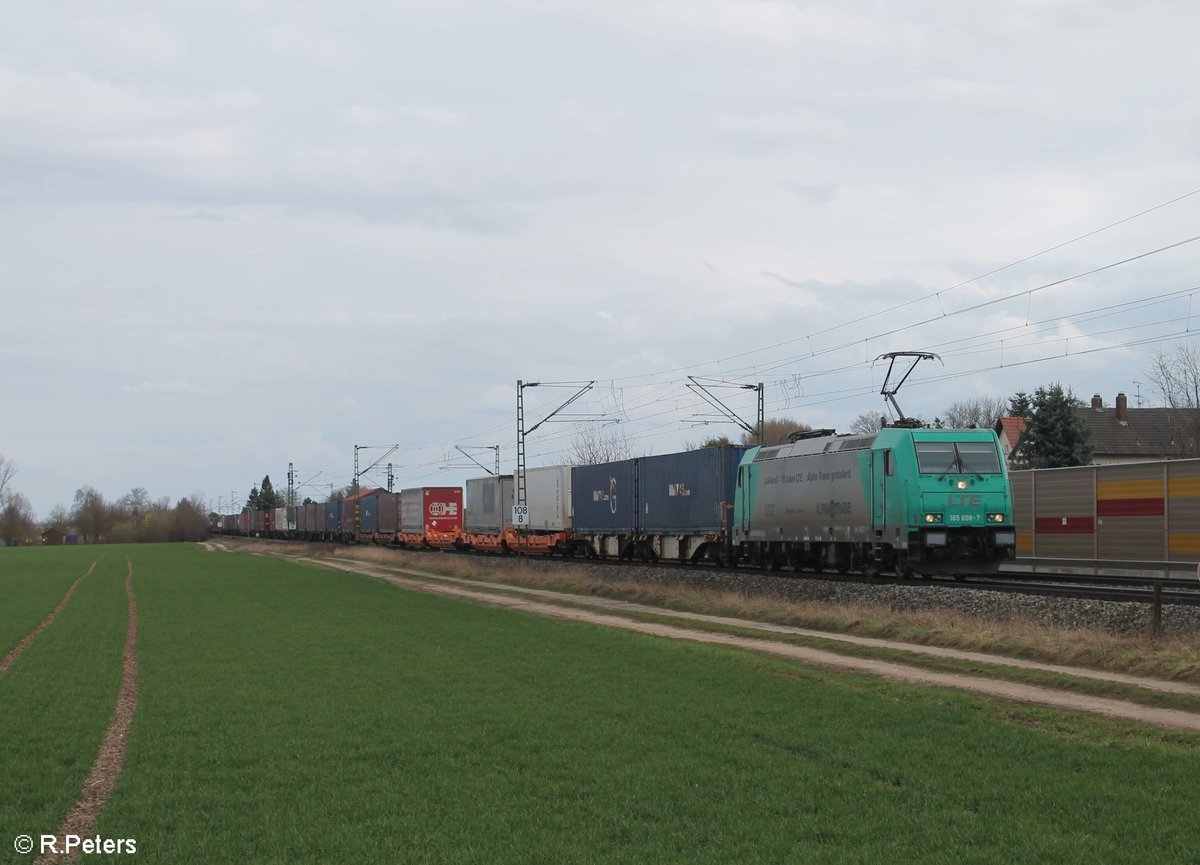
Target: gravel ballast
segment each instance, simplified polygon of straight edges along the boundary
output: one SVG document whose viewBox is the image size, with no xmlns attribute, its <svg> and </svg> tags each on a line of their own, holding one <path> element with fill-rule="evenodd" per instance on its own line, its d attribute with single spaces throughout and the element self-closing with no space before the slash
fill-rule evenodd
<svg viewBox="0 0 1200 865">
<path fill-rule="evenodd" d="M 957 612 L 989 621 L 1024 620 L 1054 628 L 1071 629 L 1096 628 L 1115 635 L 1132 636 L 1148 634 L 1151 627 L 1151 604 L 1066 598 L 971 588 L 962 585 L 897 583 L 881 584 L 824 579 L 814 574 L 787 576 L 719 570 L 715 568 L 636 565 L 620 566 L 578 563 L 571 565 L 590 577 L 613 581 L 627 580 L 654 585 L 698 587 L 790 602 L 816 602 L 840 606 L 876 606 L 900 612 L 933 611 Z M 1161 635 L 1179 637 L 1200 634 L 1200 607 L 1164 604 L 1162 608 Z M 559 563 L 540 562 L 541 567 L 561 567 Z"/>
</svg>

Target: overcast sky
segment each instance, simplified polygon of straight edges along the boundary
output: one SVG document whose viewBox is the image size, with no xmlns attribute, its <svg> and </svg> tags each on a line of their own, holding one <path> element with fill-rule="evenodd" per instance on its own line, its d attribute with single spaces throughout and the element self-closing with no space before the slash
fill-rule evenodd
<svg viewBox="0 0 1200 865">
<path fill-rule="evenodd" d="M 224 507 L 267 474 L 282 488 L 291 461 L 308 496 L 350 482 L 355 445 L 395 445 L 396 487 L 455 483 L 474 475 L 453 447 L 500 445 L 503 470 L 515 463 L 515 380 L 597 382 L 571 410 L 609 418 L 645 452 L 666 453 L 736 426 L 695 424 L 713 414 L 686 388 L 687 376 L 765 385 L 767 414 L 845 430 L 860 412 L 882 412 L 880 353 L 895 350 L 937 351 L 944 362 L 920 368 L 898 397 L 907 414 L 932 417 L 965 395 L 1005 396 L 1058 380 L 1084 398 L 1123 392 L 1156 403 L 1144 372 L 1153 351 L 1172 348 L 1200 325 L 1198 241 L 1155 252 L 1200 234 L 1200 194 L 1157 208 L 1200 188 L 1200 5 L 1184 2 L 836 3 L 702 0 L 442 3 L 51 3 L 10 5 L 0 35 L 0 452 L 18 465 L 14 484 L 41 516 L 88 483 L 114 499 L 139 486 L 174 500 L 197 491 Z M 530 465 L 561 463 L 576 428 L 548 423 L 528 439 Z M 542 387 L 525 391 L 530 425 L 572 393 Z M 719 391 L 751 419 L 752 392 Z M 363 450 L 363 466 L 386 452 Z"/>
</svg>

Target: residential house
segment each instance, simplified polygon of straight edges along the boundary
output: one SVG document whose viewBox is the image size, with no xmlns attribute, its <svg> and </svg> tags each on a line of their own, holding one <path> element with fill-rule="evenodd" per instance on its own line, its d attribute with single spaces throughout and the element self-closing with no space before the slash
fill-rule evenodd
<svg viewBox="0 0 1200 865">
<path fill-rule="evenodd" d="M 1200 456 L 1200 409 L 1146 408 L 1130 408 L 1125 393 L 1117 393 L 1114 407 L 1105 407 L 1099 393 L 1093 396 L 1089 405 L 1077 408 L 1078 415 L 1089 430 L 1093 451 L 1092 464 L 1105 465 Z M 1025 418 L 1005 417 L 998 420 L 995 429 L 1000 438 L 1003 455 L 1008 459 L 1026 425 Z"/>
</svg>

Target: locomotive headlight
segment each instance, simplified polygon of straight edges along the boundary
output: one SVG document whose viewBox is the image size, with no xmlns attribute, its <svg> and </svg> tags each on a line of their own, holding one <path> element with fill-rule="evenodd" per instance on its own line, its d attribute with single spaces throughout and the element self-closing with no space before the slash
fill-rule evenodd
<svg viewBox="0 0 1200 865">
<path fill-rule="evenodd" d="M 987 516 L 987 521 L 993 523 L 1003 523 L 1005 520 L 1005 515 L 1002 513 L 989 513 Z"/>
<path fill-rule="evenodd" d="M 924 516 L 924 521 L 929 524 L 940 523 L 943 521 L 943 515 L 939 513 L 926 513 Z"/>
<path fill-rule="evenodd" d="M 968 484 L 966 480 L 959 479 L 956 484 L 957 489 L 961 490 L 965 490 L 967 488 Z"/>
</svg>

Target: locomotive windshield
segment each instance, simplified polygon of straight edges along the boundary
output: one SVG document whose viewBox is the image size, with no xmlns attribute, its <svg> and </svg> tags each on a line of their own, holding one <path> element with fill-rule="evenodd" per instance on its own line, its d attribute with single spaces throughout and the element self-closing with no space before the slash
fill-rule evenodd
<svg viewBox="0 0 1200 865">
<path fill-rule="evenodd" d="M 999 474 L 1001 471 L 997 449 L 993 442 L 985 441 L 953 442 L 945 441 L 915 442 L 920 473 L 941 475 L 954 473 Z"/>
</svg>

